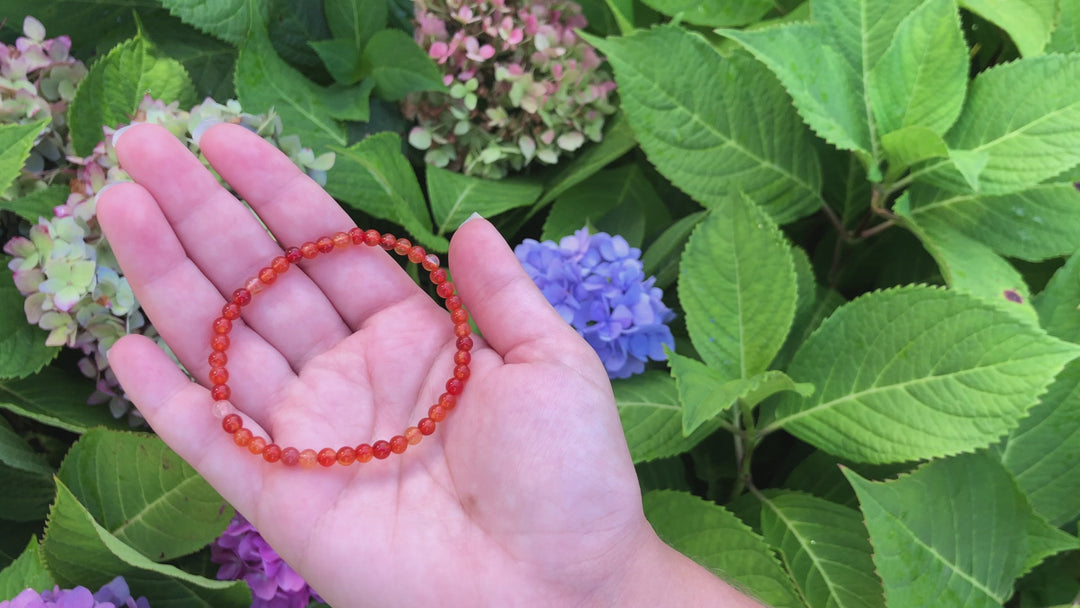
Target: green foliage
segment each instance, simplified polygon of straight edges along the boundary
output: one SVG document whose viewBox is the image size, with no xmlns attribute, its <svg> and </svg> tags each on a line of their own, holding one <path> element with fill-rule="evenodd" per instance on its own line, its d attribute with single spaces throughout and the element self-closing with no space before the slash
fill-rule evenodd
<svg viewBox="0 0 1080 608">
<path fill-rule="evenodd" d="M 684 452 L 690 449 L 718 427 L 718 423 L 707 424 L 688 436 L 682 434 L 683 407 L 673 379 L 663 372 L 653 371 L 615 383 L 613 387 L 619 414 L 633 461 L 637 463 L 668 457 Z"/>
<path fill-rule="evenodd" d="M 454 230 L 474 212 L 484 217 L 491 217 L 507 210 L 534 204 L 542 189 L 541 185 L 533 181 L 514 179 L 494 181 L 466 175 L 430 166 L 426 173 L 431 209 L 435 219 L 435 232 L 441 236 Z"/>
<path fill-rule="evenodd" d="M 18 492 L 6 492 L 0 495 L 0 518 L 18 521 L 32 521 L 40 519 L 44 516 L 51 501 L 54 490 L 52 479 L 53 470 L 42 455 L 37 453 L 4 419 L 0 417 L 0 481 L 6 488 L 19 488 Z"/>
<path fill-rule="evenodd" d="M 362 77 L 371 77 L 375 82 L 375 94 L 384 99 L 394 101 L 400 100 L 412 91 L 443 91 L 447 89 L 442 80 L 442 75 L 435 64 L 410 36 L 397 30 L 382 30 L 373 36 L 365 47 L 359 63 L 359 72 Z"/>
<path fill-rule="evenodd" d="M 6 190 L 18 176 L 22 169 L 24 160 L 28 155 L 35 142 L 35 139 L 47 125 L 47 121 L 40 120 L 24 124 L 7 124 L 0 126 L 0 191 Z"/>
<path fill-rule="evenodd" d="M 0 597 L 10 598 L 14 597 L 27 588 L 31 588 L 40 591 L 53 588 L 55 582 L 43 563 L 37 539 L 31 539 L 25 550 L 6 568 L 0 571 Z"/>
<path fill-rule="evenodd" d="M 1059 0 L 1025 0 L 1009 3 L 1008 7 L 992 0 L 961 0 L 961 5 L 1000 27 L 1008 33 L 1019 50 L 1025 57 L 1040 55 L 1049 41 L 1059 9 Z"/>
<path fill-rule="evenodd" d="M 265 26 L 268 20 L 267 3 L 256 0 L 231 0 L 208 2 L 201 0 L 161 0 L 161 4 L 184 22 L 234 45 L 240 45 L 255 27 Z"/>
<path fill-rule="evenodd" d="M 45 346 L 45 338 L 48 332 L 26 323 L 23 308 L 24 299 L 13 284 L 12 272 L 0 270 L 0 401 L 4 400 L 3 389 L 10 379 L 24 378 L 39 371 L 59 354 L 59 347 Z"/>
</svg>

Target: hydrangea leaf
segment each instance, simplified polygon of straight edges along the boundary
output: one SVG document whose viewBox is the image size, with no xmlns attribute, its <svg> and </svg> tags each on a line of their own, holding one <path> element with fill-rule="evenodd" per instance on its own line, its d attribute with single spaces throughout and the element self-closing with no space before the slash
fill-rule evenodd
<svg viewBox="0 0 1080 608">
<path fill-rule="evenodd" d="M 23 378 L 37 372 L 54 359 L 59 353 L 59 347 L 51 347 L 44 345 L 48 332 L 27 323 L 24 307 L 25 299 L 14 286 L 12 272 L 5 270 L 0 272 L 0 379 Z M 0 400 L 2 400 L 2 388 L 0 388 Z"/>
<path fill-rule="evenodd" d="M 820 207 L 821 169 L 808 131 L 797 116 L 783 87 L 760 64 L 741 52 L 725 59 L 699 35 L 677 27 L 667 25 L 620 38 L 586 38 L 606 55 L 614 68 L 623 108 L 647 157 L 667 179 L 708 208 L 726 206 L 730 192 L 742 191 L 762 206 L 777 222 L 784 223 L 812 213 Z M 679 65 L 680 69 L 672 72 L 671 65 Z"/>
<path fill-rule="evenodd" d="M 949 151 L 941 135 L 926 127 L 917 125 L 902 128 L 888 133 L 882 136 L 881 143 L 889 168 L 890 176 L 899 176 L 903 170 L 921 161 L 949 156 Z"/>
<path fill-rule="evenodd" d="M 680 255 L 694 230 L 697 226 L 707 215 L 707 211 L 701 211 L 683 217 L 671 225 L 661 233 L 643 253 L 642 261 L 644 274 L 648 276 L 656 276 L 655 286 L 666 290 L 669 285 L 674 282 L 678 275 Z"/>
<path fill-rule="evenodd" d="M 1046 519 L 1037 513 L 1033 513 L 1028 519 L 1027 530 L 1027 553 L 1021 575 L 1027 574 L 1047 559 L 1062 552 L 1080 550 L 1080 539 L 1048 523 Z"/>
<path fill-rule="evenodd" d="M 22 124 L 6 124 L 0 125 L 0 192 L 6 190 L 15 180 L 21 172 L 37 136 L 49 123 L 48 119 Z M 7 207 L 5 202 L 0 208 Z M 30 221 L 36 221 L 36 216 Z"/>
<path fill-rule="evenodd" d="M 369 79 L 354 85 L 345 86 L 336 84 L 322 89 L 322 95 L 323 101 L 330 116 L 338 120 L 361 121 L 366 122 L 370 117 L 370 96 L 375 83 Z"/>
<path fill-rule="evenodd" d="M 634 247 L 640 247 L 647 233 L 647 226 L 667 226 L 671 224 L 670 213 L 638 165 L 630 164 L 618 168 L 601 171 L 565 193 L 553 205 L 543 226 L 541 240 L 558 240 L 585 226 L 597 231 L 621 235 Z"/>
<path fill-rule="evenodd" d="M 53 209 L 65 202 L 71 191 L 69 186 L 54 185 L 36 191 L 16 199 L 8 201 L 0 200 L 0 209 L 10 211 L 32 223 L 36 223 L 40 217 L 53 218 Z"/>
<path fill-rule="evenodd" d="M 765 370 L 782 346 L 793 321 L 797 296 L 796 277 L 790 249 L 779 229 L 759 208 L 744 197 L 732 196 L 725 204 L 714 209 L 696 229 L 683 253 L 678 286 L 679 300 L 683 308 L 690 337 L 702 360 L 726 379 L 748 378 Z"/>
<path fill-rule="evenodd" d="M 496 181 L 470 176 L 428 165 L 426 169 L 427 189 L 435 222 L 435 232 L 440 235 L 452 232 L 475 211 L 487 219 L 510 209 L 531 205 L 536 201 L 542 190 L 542 185 L 534 181 L 523 179 L 505 179 Z"/>
<path fill-rule="evenodd" d="M 1060 16 L 1046 49 L 1047 53 L 1073 53 L 1080 52 L 1080 0 L 1060 0 Z"/>
<path fill-rule="evenodd" d="M 975 297 L 944 289 L 921 286 L 909 286 L 867 294 L 838 309 L 800 348 L 787 370 L 792 379 L 814 383 L 818 390 L 808 399 L 787 392 L 775 406 L 775 417 L 763 432 L 783 428 L 815 446 L 856 462 L 886 463 L 928 458 L 983 448 L 1015 427 L 1066 363 L 1080 355 L 1080 348 L 1047 336 L 1041 329 Z"/>
<path fill-rule="evenodd" d="M 684 492 L 668 491 L 655 491 L 644 494 L 643 503 L 646 516 L 660 537 L 667 543 L 714 573 L 770 606 L 774 608 L 804 608 L 804 604 L 796 595 L 791 582 L 764 540 L 724 507 Z"/>
<path fill-rule="evenodd" d="M 892 606 L 939 605 L 985 608 L 998 607 L 1011 596 L 1013 583 L 1023 570 L 1027 554 L 1027 521 L 1032 515 L 1030 507 L 1006 471 L 989 456 L 972 454 L 934 461 L 894 481 L 871 483 L 848 469 L 844 472 L 858 496 L 874 550 L 874 562 L 883 581 L 887 603 Z"/>
<path fill-rule="evenodd" d="M 1080 90 L 1075 84 L 1080 77 L 1080 55 L 1051 55 L 1014 61 L 985 70 L 976 77 L 970 87 L 967 101 L 959 119 L 945 136 L 951 150 L 963 150 L 986 154 L 987 161 L 978 178 L 979 192 L 983 194 L 1003 194 L 1028 189 L 1044 181 L 1055 177 L 1080 163 Z M 957 192 L 971 191 L 971 187 L 952 161 L 933 161 L 911 176 Z"/>
<path fill-rule="evenodd" d="M 44 538 L 41 545 L 45 563 L 59 585 L 63 587 L 83 586 L 97 588 L 119 575 L 124 576 L 134 597 L 143 596 L 153 599 L 154 607 L 238 608 L 251 606 L 251 591 L 244 581 L 217 581 L 188 573 L 172 565 L 156 563 L 115 537 L 98 523 L 61 480 L 57 481 L 57 499 L 51 508 Z"/>
<path fill-rule="evenodd" d="M 637 142 L 627 120 L 622 112 L 618 112 L 608 120 L 602 141 L 586 147 L 570 161 L 559 164 L 558 168 L 545 182 L 543 194 L 530 211 L 531 215 L 554 200 L 567 190 L 584 181 L 635 147 Z"/>
<path fill-rule="evenodd" d="M 803 249 L 796 246 L 791 247 L 796 277 L 797 291 L 797 304 L 791 328 L 782 347 L 773 361 L 773 368 L 785 368 L 798 348 L 837 307 L 844 303 L 844 298 L 837 292 L 818 285 L 809 257 Z"/>
<path fill-rule="evenodd" d="M 1058 16 L 1059 0 L 1021 0 L 1005 3 L 998 2 L 994 0 L 960 0 L 961 6 L 979 15 L 1007 32 L 1022 55 L 1026 57 L 1041 55 L 1050 39 Z"/>
<path fill-rule="evenodd" d="M 893 478 L 914 468 L 914 464 L 908 463 L 877 465 L 871 465 L 847 461 L 821 450 L 815 450 L 798 463 L 783 482 L 782 487 L 788 490 L 807 493 L 836 504 L 858 509 L 858 499 L 843 472 L 843 468 L 851 469 L 866 479 L 881 480 Z"/>
<path fill-rule="evenodd" d="M 31 538 L 24 551 L 8 566 L 0 571 L 0 597 L 7 598 L 13 598 L 27 588 L 40 592 L 54 587 L 55 582 L 46 568 L 42 559 L 37 538 Z"/>
<path fill-rule="evenodd" d="M 882 584 L 875 574 L 867 532 L 860 513 L 854 509 L 805 494 L 786 492 L 771 497 L 760 496 L 762 506 L 761 519 L 762 533 L 766 541 L 779 551 L 782 562 L 810 608 L 885 608 Z"/>
<path fill-rule="evenodd" d="M 960 115 L 968 80 L 969 60 L 961 26 L 956 0 L 926 0 L 899 24 L 891 44 L 871 71 L 867 85 L 878 132 L 887 133 L 913 126 L 925 127 L 937 134 L 944 134 Z"/>
<path fill-rule="evenodd" d="M 181 62 L 187 71 L 194 87 L 197 99 L 201 100 L 207 97 L 223 101 L 236 98 L 233 77 L 238 52 L 235 46 L 192 27 L 177 23 L 176 19 L 163 12 L 146 16 L 140 11 L 140 18 L 148 37 L 165 55 Z"/>
<path fill-rule="evenodd" d="M 306 77 L 282 60 L 273 49 L 265 29 L 261 25 L 253 27 L 240 51 L 236 66 L 235 85 L 238 97 L 246 112 L 261 113 L 272 109 L 282 118 L 286 134 L 298 134 L 306 146 L 312 147 L 316 154 L 323 152 L 325 147 L 332 145 L 345 146 L 346 139 L 343 127 L 332 118 L 319 91 Z"/>
<path fill-rule="evenodd" d="M 76 433 L 82 433 L 92 427 L 129 428 L 127 423 L 113 418 L 106 407 L 89 407 L 86 402 L 91 387 L 84 378 L 71 375 L 54 367 L 47 367 L 34 375 L 23 379 L 0 380 L 0 408 L 44 424 Z M 25 317 L 22 322 L 25 326 Z"/>
<path fill-rule="evenodd" d="M 70 449 L 58 473 L 58 477 L 102 527 L 125 544 L 156 561 L 163 561 L 199 550 L 221 534 L 230 521 L 232 513 L 223 500 L 196 472 L 155 436 L 92 428 Z"/>
<path fill-rule="evenodd" d="M 384 2 L 376 2 L 361 0 L 325 0 L 324 7 L 327 23 L 335 39 L 346 41 L 351 47 L 355 55 L 359 57 L 372 37 L 378 32 L 386 27 L 388 12 L 388 4 Z"/>
<path fill-rule="evenodd" d="M 268 20 L 268 3 L 257 0 L 217 0 L 210 2 L 203 0 L 162 0 L 161 4 L 182 21 L 200 30 L 217 37 L 236 46 L 241 46 L 254 25 L 265 26 Z"/>
<path fill-rule="evenodd" d="M 1036 296 L 1034 304 L 1042 325 L 1050 335 L 1072 342 L 1080 343 L 1080 280 L 1080 252 L 1070 257 L 1065 264 L 1052 276 L 1045 289 Z"/>
<path fill-rule="evenodd" d="M 646 5 L 662 14 L 673 17 L 678 16 L 682 21 L 696 25 L 716 27 L 734 27 L 750 24 L 759 20 L 776 6 L 774 0 L 744 0 L 740 2 L 727 2 L 723 0 L 644 0 Z"/>
<path fill-rule="evenodd" d="M 393 101 L 402 99 L 409 93 L 419 91 L 447 91 L 440 70 L 424 50 L 407 34 L 397 29 L 388 29 L 377 32 L 370 40 L 365 48 L 360 60 L 360 77 L 372 77 L 375 82 L 375 94 L 385 100 Z"/>
<path fill-rule="evenodd" d="M 360 81 L 363 77 L 360 67 L 360 54 L 354 49 L 352 41 L 341 39 L 329 39 L 331 40 L 314 41 L 309 44 L 322 61 L 327 70 L 338 84 L 350 85 Z"/>
<path fill-rule="evenodd" d="M 719 427 L 718 423 L 705 424 L 696 432 L 687 437 L 681 432 L 682 408 L 674 379 L 664 372 L 650 371 L 626 379 L 616 380 L 612 384 L 620 418 L 634 464 L 676 455 L 689 450 Z"/>
<path fill-rule="evenodd" d="M 102 126 L 113 127 L 128 123 L 147 94 L 164 103 L 178 102 L 186 108 L 195 102 L 194 87 L 186 70 L 180 62 L 164 55 L 144 38 L 139 35 L 116 46 L 106 55 L 92 65 L 87 75 L 79 84 L 69 110 L 70 133 L 75 152 L 81 156 L 87 156 L 104 137 Z"/>
<path fill-rule="evenodd" d="M 333 147 L 337 155 L 334 168 L 328 172 L 326 189 L 334 197 L 352 207 L 376 217 L 401 224 L 423 246 L 437 252 L 446 252 L 449 244 L 446 239 L 431 232 L 427 206 L 414 172 L 401 151 L 401 139 L 396 133 L 385 132 L 370 136 L 347 148 Z"/>
<path fill-rule="evenodd" d="M 52 478 L 53 470 L 42 455 L 34 451 L 28 443 L 12 429 L 5 419 L 0 418 L 0 487 L 19 488 L 14 492 L 5 492 L 0 495 L 0 518 L 17 521 L 31 521 L 40 520 L 46 514 L 54 493 Z"/>
</svg>

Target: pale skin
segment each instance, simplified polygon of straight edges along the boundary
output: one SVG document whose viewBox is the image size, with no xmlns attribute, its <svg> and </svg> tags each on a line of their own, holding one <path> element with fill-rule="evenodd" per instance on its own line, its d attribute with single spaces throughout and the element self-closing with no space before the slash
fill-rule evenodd
<svg viewBox="0 0 1080 608">
<path fill-rule="evenodd" d="M 150 124 L 127 128 L 116 146 L 120 162 L 137 183 L 116 185 L 98 198 L 98 218 L 141 305 L 180 361 L 199 381 L 193 383 L 155 343 L 141 336 L 125 336 L 108 355 L 119 381 L 155 431 L 258 528 L 277 551 L 333 606 L 761 606 L 663 543 L 644 519 L 639 489 L 605 370 L 592 349 L 551 308 L 526 275 L 500 234 L 483 218 L 465 223 L 452 238 L 448 262 L 461 298 L 484 336 L 472 350 L 471 376 L 457 406 L 431 437 L 388 460 L 307 470 L 266 463 L 234 444 L 213 414 L 207 380 L 210 326 L 233 291 L 287 247 L 355 226 L 338 204 L 278 151 L 241 127 L 220 124 L 207 131 L 199 144 L 216 170 L 259 215 L 265 228 L 168 131 Z M 283 446 L 320 449 L 390 439 L 425 416 L 453 370 L 454 337 L 448 315 L 382 249 L 356 246 L 294 266 L 248 306 L 232 331 L 228 366 L 233 405 L 254 432 Z"/>
</svg>

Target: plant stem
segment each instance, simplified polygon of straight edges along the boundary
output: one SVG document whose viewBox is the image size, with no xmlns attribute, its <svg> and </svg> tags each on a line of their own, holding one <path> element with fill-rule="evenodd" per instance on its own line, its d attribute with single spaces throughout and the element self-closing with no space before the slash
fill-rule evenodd
<svg viewBox="0 0 1080 608">
<path fill-rule="evenodd" d="M 756 425 L 753 417 L 752 408 L 746 407 L 741 398 L 736 404 L 738 410 L 734 418 L 734 424 L 737 430 L 734 437 L 736 458 L 738 469 L 738 473 L 728 503 L 739 497 L 748 486 L 752 486 L 751 473 L 752 456 L 758 442 L 753 438 Z"/>
</svg>

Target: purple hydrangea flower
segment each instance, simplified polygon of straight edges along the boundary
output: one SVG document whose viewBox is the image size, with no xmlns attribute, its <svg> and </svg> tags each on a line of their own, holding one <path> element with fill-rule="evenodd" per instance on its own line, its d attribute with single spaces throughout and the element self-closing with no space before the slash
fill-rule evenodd
<svg viewBox="0 0 1080 608">
<path fill-rule="evenodd" d="M 118 576 L 95 593 L 91 593 L 87 588 L 80 586 L 73 589 L 61 590 L 58 586 L 40 593 L 32 589 L 26 589 L 14 598 L 6 601 L 0 601 L 0 608 L 151 608 L 146 597 L 132 598 L 127 584 L 123 577 Z"/>
<path fill-rule="evenodd" d="M 221 580 L 231 580 L 244 579 L 252 590 L 253 596 L 252 608 L 305 608 L 312 600 L 322 602 L 318 595 L 297 572 L 290 567 L 263 538 L 250 522 L 238 513 L 220 537 L 211 546 L 211 561 L 221 565 L 216 577 Z"/>
<path fill-rule="evenodd" d="M 662 301 L 662 290 L 654 287 L 655 277 L 645 278 L 638 248 L 631 248 L 623 237 L 600 233 L 590 235 L 584 227 L 571 236 L 564 237 L 559 243 L 527 239 L 515 248 L 515 255 L 546 298 L 564 319 L 573 326 L 598 353 L 612 379 L 626 378 L 644 371 L 646 360 L 665 360 L 664 345 L 674 349 L 674 340 L 667 323 L 676 316 Z"/>
</svg>

